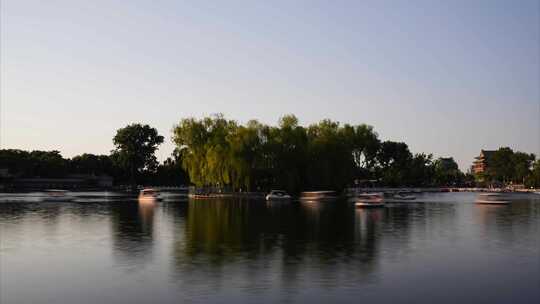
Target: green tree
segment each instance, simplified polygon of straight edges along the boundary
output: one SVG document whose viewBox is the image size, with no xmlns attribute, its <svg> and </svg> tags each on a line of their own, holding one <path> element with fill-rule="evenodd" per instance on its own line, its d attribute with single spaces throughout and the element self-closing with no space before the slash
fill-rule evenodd
<svg viewBox="0 0 540 304">
<path fill-rule="evenodd" d="M 86 174 L 99 175 L 105 174 L 110 175 L 114 175 L 113 163 L 111 159 L 108 155 L 97 155 L 85 153 L 74 157 L 69 161 L 70 165 L 70 173 Z"/>
<path fill-rule="evenodd" d="M 230 120 L 226 120 L 222 114 L 216 114 L 216 115 L 199 120 L 191 118 L 181 120 L 180 123 L 173 128 L 173 140 L 176 144 L 179 152 L 182 156 L 182 166 L 188 172 L 191 182 L 198 186 L 221 186 L 230 185 L 234 174 L 233 169 L 233 162 L 231 148 L 231 138 L 238 128 L 237 122 Z"/>
<path fill-rule="evenodd" d="M 413 157 L 406 144 L 401 142 L 386 141 L 381 143 L 381 145 L 377 155 L 378 173 L 381 178 L 383 183 L 390 186 L 404 185 L 406 182 L 407 173 L 409 165 Z"/>
<path fill-rule="evenodd" d="M 62 157 L 59 151 L 32 151 L 29 155 L 30 164 L 30 168 L 29 172 L 25 172 L 30 176 L 45 177 L 49 178 L 58 177 L 64 177 L 68 172 L 68 164 L 67 160 Z"/>
<path fill-rule="evenodd" d="M 413 156 L 410 161 L 406 175 L 406 180 L 409 185 L 414 186 L 429 186 L 433 184 L 435 170 L 432 158 L 432 154 L 417 153 Z"/>
<path fill-rule="evenodd" d="M 459 170 L 458 165 L 452 157 L 448 158 L 439 158 L 433 162 L 434 170 L 434 180 L 435 184 L 447 186 L 460 184 L 460 183 L 464 182 L 464 177 L 463 173 Z"/>
<path fill-rule="evenodd" d="M 114 161 L 122 168 L 128 172 L 130 179 L 131 186 L 136 186 L 138 176 L 145 170 L 155 170 L 157 164 L 157 160 L 155 156 L 155 152 L 164 140 L 163 136 L 160 136 L 155 128 L 153 128 L 148 125 L 132 124 L 118 130 L 113 140 L 115 148 L 112 152 Z"/>
<path fill-rule="evenodd" d="M 527 187 L 529 187 L 540 188 L 540 159 L 535 161 L 532 167 L 532 169 L 528 176 L 526 177 L 526 181 L 525 183 Z"/>
<path fill-rule="evenodd" d="M 512 155 L 511 159 L 513 168 L 513 172 L 512 181 L 515 183 L 524 183 L 526 177 L 530 175 L 533 162 L 535 161 L 535 154 L 529 154 L 517 151 Z"/>
<path fill-rule="evenodd" d="M 230 168 L 230 178 L 232 186 L 236 189 L 251 190 L 253 187 L 256 180 L 259 160 L 261 153 L 261 140 L 258 133 L 258 128 L 259 124 L 255 121 L 251 121 L 247 127 L 240 126 L 233 131 L 227 138 L 229 150 L 228 161 Z"/>
<path fill-rule="evenodd" d="M 505 183 L 513 178 L 515 171 L 513 160 L 514 151 L 507 147 L 503 147 L 496 150 L 488 163 L 488 169 L 486 173 L 487 178 L 492 181 L 497 181 Z"/>
<path fill-rule="evenodd" d="M 172 154 L 172 156 L 167 158 L 162 164 L 159 164 L 155 172 L 151 172 L 147 178 L 149 183 L 160 185 L 169 186 L 179 186 L 188 184 L 189 180 L 186 172 L 182 167 L 181 156 L 176 149 Z"/>
<path fill-rule="evenodd" d="M 281 188 L 293 193 L 310 189 L 329 189 L 340 190 L 353 183 L 355 179 L 376 178 L 380 179 L 387 185 L 431 185 L 435 183 L 435 165 L 431 154 L 412 154 L 405 143 L 386 141 L 381 143 L 372 127 L 364 124 L 356 125 L 343 124 L 326 119 L 306 127 L 301 126 L 294 115 L 286 115 L 280 118 L 277 126 L 269 126 L 253 120 L 242 126 L 235 121 L 225 119 L 223 115 L 218 114 L 201 119 L 183 119 L 173 128 L 173 139 L 181 156 L 182 167 L 188 174 L 191 182 L 198 186 L 227 186 L 237 190 L 268 190 L 272 188 Z M 453 175 L 458 175 L 457 164 Z"/>
<path fill-rule="evenodd" d="M 346 140 L 342 128 L 340 128 L 339 123 L 326 119 L 316 124 L 310 125 L 307 131 L 308 139 L 308 158 L 307 175 L 308 187 L 314 189 L 322 189 L 341 190 L 346 185 L 351 182 L 354 172 L 354 166 L 353 155 L 351 149 L 352 144 Z"/>
<path fill-rule="evenodd" d="M 31 172 L 33 164 L 31 157 L 29 152 L 21 150 L 15 149 L 2 149 L 0 152 L 0 168 L 8 170 L 11 175 L 18 176 L 31 176 L 33 172 Z"/>
</svg>

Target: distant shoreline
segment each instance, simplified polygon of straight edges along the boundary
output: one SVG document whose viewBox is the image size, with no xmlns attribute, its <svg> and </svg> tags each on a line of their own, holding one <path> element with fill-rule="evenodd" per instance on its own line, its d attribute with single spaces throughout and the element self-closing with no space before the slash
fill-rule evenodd
<svg viewBox="0 0 540 304">
<path fill-rule="evenodd" d="M 471 187 L 387 187 L 361 187 L 357 188 L 347 188 L 350 189 L 354 189 L 358 192 L 401 192 L 424 193 L 433 193 L 438 192 L 442 193 L 447 192 L 495 192 L 518 193 L 530 193 L 539 192 L 540 189 L 515 189 L 493 188 Z M 189 196 L 194 198 L 203 197 L 234 197 L 238 196 L 245 197 L 265 196 L 266 192 L 227 192 L 225 193 L 211 192 L 203 194 L 201 193 L 189 193 Z M 116 187 L 100 187 L 78 188 L 70 188 L 58 187 L 61 189 L 76 192 L 133 192 L 131 193 L 137 192 L 141 189 L 134 190 L 130 190 L 123 186 Z M 38 192 L 52 189 L 50 188 L 0 188 L 0 191 L 5 192 Z M 163 192 L 178 190 L 184 190 L 188 187 L 182 186 L 175 187 L 171 186 L 148 186 L 148 188 L 154 188 Z"/>
</svg>

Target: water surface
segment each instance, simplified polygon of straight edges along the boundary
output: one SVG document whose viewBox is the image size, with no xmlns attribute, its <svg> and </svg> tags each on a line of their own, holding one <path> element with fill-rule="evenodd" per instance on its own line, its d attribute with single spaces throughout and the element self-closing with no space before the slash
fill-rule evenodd
<svg viewBox="0 0 540 304">
<path fill-rule="evenodd" d="M 7 303 L 260 303 L 329 303 L 457 303 L 540 303 L 540 196 L 518 196 L 507 206 L 475 205 L 473 193 L 449 193 L 421 196 L 422 203 L 393 204 L 383 209 L 363 210 L 346 203 L 273 203 L 229 200 L 139 203 L 135 200 L 87 195 L 73 202 L 53 203 L 35 201 L 33 194 L 13 194 L 0 196 L 0 303 Z"/>
</svg>

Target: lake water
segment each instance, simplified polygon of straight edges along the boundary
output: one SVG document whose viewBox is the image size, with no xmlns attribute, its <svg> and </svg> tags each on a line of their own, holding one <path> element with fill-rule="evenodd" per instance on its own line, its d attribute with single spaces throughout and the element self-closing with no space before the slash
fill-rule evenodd
<svg viewBox="0 0 540 304">
<path fill-rule="evenodd" d="M 507 206 L 476 205 L 473 193 L 422 194 L 418 203 L 392 204 L 382 209 L 364 210 L 347 203 L 272 203 L 248 201 L 198 201 L 142 203 L 132 200 L 91 197 L 68 203 L 37 202 L 33 194 L 0 194 L 0 303 L 350 303 L 540 303 L 540 195 L 518 196 Z"/>
</svg>

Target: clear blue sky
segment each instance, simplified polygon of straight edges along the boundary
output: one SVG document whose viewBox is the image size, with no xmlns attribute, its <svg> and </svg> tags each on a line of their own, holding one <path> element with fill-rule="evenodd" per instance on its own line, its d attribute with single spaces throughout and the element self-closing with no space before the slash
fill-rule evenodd
<svg viewBox="0 0 540 304">
<path fill-rule="evenodd" d="M 244 122 L 252 118 L 274 124 L 282 114 L 295 113 L 304 125 L 326 118 L 356 124 L 372 124 L 382 139 L 405 141 L 413 152 L 429 152 L 437 156 L 454 156 L 465 171 L 480 149 L 493 149 L 503 146 L 540 154 L 540 1 L 379 1 L 190 1 L 47 1 L 1 0 L 1 147 L 6 148 L 60 150 L 67 158 L 82 153 L 109 153 L 115 130 L 133 121 L 154 125 L 167 140 L 158 153 L 161 160 L 173 150 L 170 140 L 172 126 L 182 118 L 222 112 L 228 117 Z"/>
</svg>

